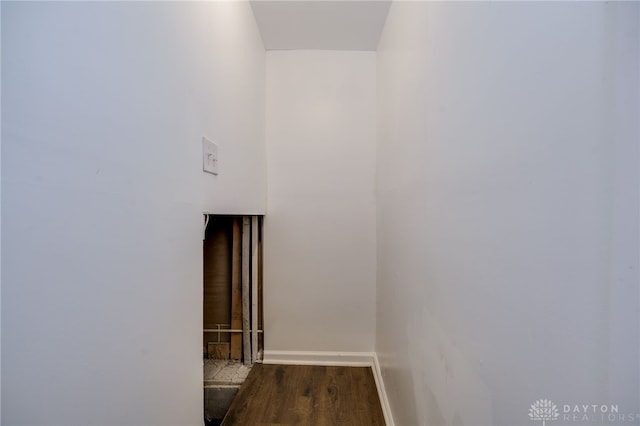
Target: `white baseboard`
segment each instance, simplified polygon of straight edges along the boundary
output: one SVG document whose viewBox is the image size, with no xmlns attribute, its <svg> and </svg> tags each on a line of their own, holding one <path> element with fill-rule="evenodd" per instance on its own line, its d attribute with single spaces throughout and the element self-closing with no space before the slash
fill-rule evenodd
<svg viewBox="0 0 640 426">
<path fill-rule="evenodd" d="M 270 364 L 301 365 L 319 365 L 342 366 L 372 366 L 375 354 L 371 352 L 323 352 L 301 351 L 274 351 L 264 350 L 263 364 Z"/>
<path fill-rule="evenodd" d="M 382 408 L 386 426 L 394 426 L 394 423 L 382 377 L 381 370 L 376 353 L 374 352 L 323 352 L 301 351 L 271 351 L 265 350 L 264 355 L 263 364 L 270 364 L 297 365 L 317 365 L 338 366 L 371 367 Z"/>
<path fill-rule="evenodd" d="M 381 404 L 386 425 L 389 426 L 394 426 L 394 422 L 393 418 L 382 375 L 382 373 L 378 358 L 376 353 L 373 353 L 373 362 L 372 369 L 378 392 L 379 397 Z"/>
</svg>

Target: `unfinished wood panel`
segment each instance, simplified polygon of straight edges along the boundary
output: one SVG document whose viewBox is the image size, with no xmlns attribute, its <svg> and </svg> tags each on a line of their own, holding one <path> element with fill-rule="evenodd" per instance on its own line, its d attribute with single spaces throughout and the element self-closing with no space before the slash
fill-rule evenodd
<svg viewBox="0 0 640 426">
<path fill-rule="evenodd" d="M 225 360 L 229 359 L 230 351 L 229 347 L 230 347 L 229 343 L 216 343 L 208 342 L 207 347 L 208 358 L 210 359 Z"/>
<path fill-rule="evenodd" d="M 207 229 L 203 249 L 203 273 L 204 277 L 203 300 L 203 329 L 217 329 L 219 324 L 230 324 L 231 308 L 231 236 L 231 223 L 230 218 L 214 216 L 210 219 Z M 207 343 L 212 342 L 229 342 L 230 338 L 227 332 L 218 336 L 218 333 L 203 333 L 203 348 L 207 349 Z"/>
<path fill-rule="evenodd" d="M 233 402 L 223 422 L 223 426 L 276 424 L 281 425 L 361 425 L 365 426 L 384 425 L 384 418 L 371 368 L 367 367 L 302 366 L 288 365 L 273 365 L 255 364 Z"/>
<path fill-rule="evenodd" d="M 233 217 L 232 246 L 232 278 L 231 301 L 231 329 L 242 329 L 242 293 L 241 289 L 242 281 L 242 233 L 241 218 Z M 237 360 L 242 359 L 242 335 L 238 333 L 233 333 L 230 337 L 230 355 L 232 359 Z"/>
<path fill-rule="evenodd" d="M 249 331 L 250 327 L 250 242 L 251 222 L 249 216 L 243 216 L 242 243 L 242 301 L 243 357 L 243 361 L 246 365 L 251 363 L 251 344 Z"/>
</svg>

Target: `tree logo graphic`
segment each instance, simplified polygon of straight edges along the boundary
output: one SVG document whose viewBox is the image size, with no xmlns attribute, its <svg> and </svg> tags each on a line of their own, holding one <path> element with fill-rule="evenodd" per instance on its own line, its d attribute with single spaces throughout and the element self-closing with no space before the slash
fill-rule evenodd
<svg viewBox="0 0 640 426">
<path fill-rule="evenodd" d="M 557 406 L 550 400 L 545 399 L 541 399 L 532 404 L 529 410 L 529 416 L 532 421 L 542 421 L 542 426 L 546 426 L 546 421 L 550 421 L 557 420 L 559 414 Z"/>
</svg>

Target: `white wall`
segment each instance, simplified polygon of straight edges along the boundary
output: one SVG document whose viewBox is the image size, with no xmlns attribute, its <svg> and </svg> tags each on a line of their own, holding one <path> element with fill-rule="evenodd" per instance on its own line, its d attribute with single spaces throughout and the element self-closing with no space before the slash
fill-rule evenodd
<svg viewBox="0 0 640 426">
<path fill-rule="evenodd" d="M 640 378 L 636 364 L 640 354 L 637 346 L 640 342 L 640 327 L 629 326 L 630 322 L 636 323 L 640 320 L 638 298 L 639 294 L 638 265 L 639 226 L 640 214 L 634 203 L 638 201 L 639 175 L 640 132 L 637 127 L 640 120 L 640 31 L 639 7 L 637 3 L 608 10 L 610 22 L 615 24 L 610 27 L 610 35 L 614 40 L 611 44 L 612 50 L 611 70 L 613 85 L 615 134 L 611 139 L 614 150 L 614 165 L 611 224 L 611 255 L 609 297 L 609 366 L 608 389 L 610 398 L 633 407 L 640 413 Z M 638 338 L 629 338 L 634 331 Z M 630 347 L 635 342 L 636 348 Z"/>
<path fill-rule="evenodd" d="M 529 423 L 528 408 L 537 398 L 549 398 L 558 403 L 619 403 L 621 412 L 638 413 L 638 99 L 633 94 L 638 92 L 638 4 L 570 3 L 393 3 L 378 49 L 377 341 L 376 346 L 397 425 L 511 425 Z"/>
<path fill-rule="evenodd" d="M 0 244 L 0 424 L 2 424 L 2 244 Z M 2 240 L 2 162 L 2 121 L 0 118 L 0 243 Z M 0 3 L 0 117 L 2 117 L 2 49 L 2 6 Z"/>
<path fill-rule="evenodd" d="M 265 210 L 264 103 L 264 52 L 248 2 L 169 3 L 2 3 L 2 14 L 2 420 L 2 424 L 127 425 L 202 425 L 202 211 L 258 213 Z M 204 175 L 201 170 L 201 138 L 205 135 L 219 143 L 220 176 Z"/>
<path fill-rule="evenodd" d="M 269 51 L 267 55 L 266 135 L 268 182 L 268 203 L 265 221 L 264 281 L 265 350 L 270 351 L 372 351 L 374 346 L 375 320 L 375 199 L 374 194 L 375 148 L 375 115 L 376 55 L 372 52 L 302 51 Z"/>
<path fill-rule="evenodd" d="M 2 402 L 1 381 L 2 349 L 2 297 L 2 261 L 1 248 L 2 244 L 0 244 L 0 425 L 2 422 Z M 1 85 L 2 77 L 2 53 L 1 55 L 2 49 L 1 37 L 2 31 L 2 7 L 0 3 L 0 117 L 2 116 L 2 83 Z M 2 121 L 0 118 L 0 213 L 2 210 L 2 187 L 1 183 L 2 179 L 2 165 L 1 154 L 2 136 L 1 138 L 2 130 Z M 0 214 L 0 243 L 2 240 L 2 215 Z"/>
</svg>

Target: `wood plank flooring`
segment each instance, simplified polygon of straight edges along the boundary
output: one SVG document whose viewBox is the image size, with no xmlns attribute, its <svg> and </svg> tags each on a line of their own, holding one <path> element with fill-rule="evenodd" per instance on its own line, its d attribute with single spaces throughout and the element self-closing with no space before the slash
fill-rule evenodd
<svg viewBox="0 0 640 426">
<path fill-rule="evenodd" d="M 224 426 L 306 425 L 312 426 L 359 425 L 367 426 L 384 425 L 384 419 L 371 368 L 359 367 L 308 366 L 255 364 L 234 400 L 222 424 Z"/>
</svg>

